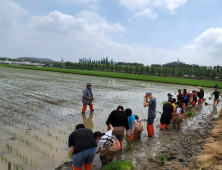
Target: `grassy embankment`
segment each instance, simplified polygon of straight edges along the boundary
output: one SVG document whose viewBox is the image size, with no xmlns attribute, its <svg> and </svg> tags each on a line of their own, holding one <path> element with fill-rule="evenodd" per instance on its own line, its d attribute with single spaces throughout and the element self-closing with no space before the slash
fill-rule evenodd
<svg viewBox="0 0 222 170">
<path fill-rule="evenodd" d="M 215 124 L 213 129 L 211 132 L 211 136 L 207 139 L 206 140 L 205 148 L 201 153 L 201 154 L 197 156 L 197 161 L 200 166 L 201 169 L 213 170 L 221 169 L 222 165 L 222 125 L 222 110 L 220 110 L 218 119 Z"/>
<path fill-rule="evenodd" d="M 107 77 L 118 78 L 135 80 L 139 80 L 156 82 L 169 83 L 178 84 L 191 85 L 195 86 L 212 87 L 212 88 L 216 85 L 214 84 L 218 84 L 219 87 L 222 87 L 222 82 L 220 81 L 199 80 L 194 79 L 180 78 L 166 77 L 154 76 L 146 75 L 128 74 L 124 73 L 106 72 L 99 71 L 83 70 L 71 69 L 59 68 L 45 67 L 25 66 L 5 65 L 1 65 L 1 66 L 17 68 L 30 69 L 46 71 L 60 72 L 67 73 L 79 74 L 88 75 L 98 76 Z"/>
</svg>

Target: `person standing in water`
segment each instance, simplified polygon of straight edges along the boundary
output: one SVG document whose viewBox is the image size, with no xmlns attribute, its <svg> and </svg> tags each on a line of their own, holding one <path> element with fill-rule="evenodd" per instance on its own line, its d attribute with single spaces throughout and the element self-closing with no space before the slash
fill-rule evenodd
<svg viewBox="0 0 222 170">
<path fill-rule="evenodd" d="M 153 97 L 152 92 L 148 91 L 144 97 L 144 107 L 150 106 L 148 108 L 148 112 L 147 127 L 147 132 L 149 137 L 152 137 L 154 134 L 154 127 L 153 123 L 155 118 L 156 118 L 156 99 L 157 98 Z"/>
<path fill-rule="evenodd" d="M 82 101 L 83 103 L 82 114 L 84 114 L 87 108 L 87 105 L 89 105 L 91 111 L 94 111 L 93 108 L 92 100 L 94 99 L 93 96 L 93 94 L 91 88 L 92 84 L 90 83 L 86 83 L 86 87 L 83 91 Z"/>
<path fill-rule="evenodd" d="M 218 104 L 219 93 L 220 93 L 215 87 L 215 91 L 212 93 L 214 96 L 214 101 L 213 103 L 215 106 L 216 100 Z"/>
</svg>

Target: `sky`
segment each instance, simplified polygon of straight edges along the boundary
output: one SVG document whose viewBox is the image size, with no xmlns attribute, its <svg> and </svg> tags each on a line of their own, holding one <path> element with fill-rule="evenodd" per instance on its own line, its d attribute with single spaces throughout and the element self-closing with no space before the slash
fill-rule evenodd
<svg viewBox="0 0 222 170">
<path fill-rule="evenodd" d="M 135 62 L 142 63 L 146 65 L 157 64 L 163 64 L 179 60 L 188 64 L 195 64 L 209 66 L 222 65 L 222 0 L 0 0 L 0 57 L 16 58 L 19 57 L 30 57 L 49 58 L 60 62 L 62 57 L 65 61 L 78 62 L 81 57 L 91 58 L 93 60 L 100 59 L 107 56 L 117 62 Z"/>
</svg>

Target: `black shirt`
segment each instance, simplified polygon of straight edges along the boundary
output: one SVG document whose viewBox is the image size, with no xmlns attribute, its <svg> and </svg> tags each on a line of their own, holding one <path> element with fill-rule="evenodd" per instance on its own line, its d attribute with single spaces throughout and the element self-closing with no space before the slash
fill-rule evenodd
<svg viewBox="0 0 222 170">
<path fill-rule="evenodd" d="M 113 127 L 117 127 L 120 126 L 125 127 L 126 130 L 129 130 L 128 119 L 126 113 L 122 111 L 116 110 L 115 110 L 111 112 L 106 122 L 106 123 L 108 126 L 110 122 Z"/>
<path fill-rule="evenodd" d="M 204 98 L 203 97 L 201 92 L 198 92 L 197 94 L 200 99 Z"/>
<path fill-rule="evenodd" d="M 219 91 L 214 91 L 213 93 L 215 97 L 215 99 L 218 99 L 219 97 Z"/>
<path fill-rule="evenodd" d="M 76 154 L 82 151 L 92 148 L 97 147 L 97 143 L 95 138 L 94 137 L 92 130 L 85 128 L 82 128 L 78 129 L 72 132 L 69 137 L 68 142 L 68 147 L 74 146 L 74 153 L 72 154 Z"/>
<path fill-rule="evenodd" d="M 172 105 L 173 104 L 167 103 L 163 105 L 163 114 L 161 114 L 165 117 L 167 117 L 171 118 L 172 116 L 173 111 L 174 113 L 174 109 Z"/>
</svg>

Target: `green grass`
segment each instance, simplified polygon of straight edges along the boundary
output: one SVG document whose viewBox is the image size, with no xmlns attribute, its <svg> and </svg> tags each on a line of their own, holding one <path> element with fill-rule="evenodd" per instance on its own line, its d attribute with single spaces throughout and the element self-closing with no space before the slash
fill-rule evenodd
<svg viewBox="0 0 222 170">
<path fill-rule="evenodd" d="M 104 170 L 133 170 L 135 168 L 132 162 L 124 160 L 120 160 L 120 161 L 110 163 L 110 164 L 105 166 L 103 169 Z"/>
<path fill-rule="evenodd" d="M 118 78 L 135 80 L 139 80 L 157 82 L 167 83 L 180 84 L 197 86 L 210 87 L 214 87 L 216 83 L 220 87 L 222 86 L 222 82 L 206 80 L 186 79 L 182 78 L 166 77 L 155 76 L 145 75 L 130 74 L 122 73 L 108 72 L 96 71 L 86 70 L 70 69 L 62 68 L 44 67 L 26 66 L 6 65 L 2 65 L 0 66 L 18 68 L 29 69 L 47 71 L 59 72 L 66 73 L 78 74 L 87 75 L 98 76 L 107 77 Z"/>
</svg>

